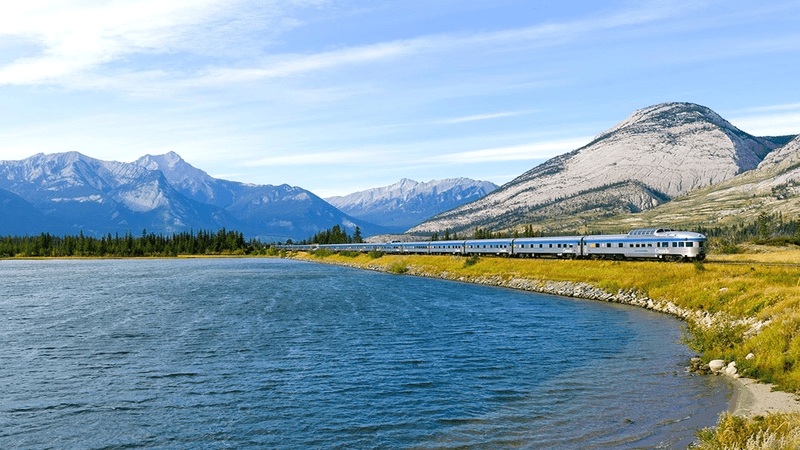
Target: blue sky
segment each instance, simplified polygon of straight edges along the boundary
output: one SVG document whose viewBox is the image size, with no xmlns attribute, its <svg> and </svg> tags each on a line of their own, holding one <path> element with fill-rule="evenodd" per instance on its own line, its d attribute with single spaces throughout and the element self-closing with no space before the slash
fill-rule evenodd
<svg viewBox="0 0 800 450">
<path fill-rule="evenodd" d="M 102 160 L 132 161 L 143 155 L 175 151 L 193 165 L 216 177 L 258 184 L 287 184 L 303 187 L 323 197 L 391 184 L 404 177 L 422 181 L 463 176 L 502 184 L 551 157 L 578 148 L 637 109 L 665 101 L 688 101 L 708 106 L 745 131 L 758 135 L 800 134 L 800 1 L 627 1 L 595 2 L 488 0 L 363 1 L 309 0 L 146 0 L 77 2 L 33 0 L 3 7 L 0 32 L 0 160 L 22 159 L 37 153 L 77 151 Z"/>
</svg>

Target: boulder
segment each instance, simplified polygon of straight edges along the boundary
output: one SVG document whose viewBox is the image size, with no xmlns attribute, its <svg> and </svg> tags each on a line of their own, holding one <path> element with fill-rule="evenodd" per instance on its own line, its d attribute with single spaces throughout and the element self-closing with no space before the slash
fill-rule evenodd
<svg viewBox="0 0 800 450">
<path fill-rule="evenodd" d="M 727 366 L 723 360 L 711 360 L 708 365 L 713 372 L 718 372 Z"/>
</svg>

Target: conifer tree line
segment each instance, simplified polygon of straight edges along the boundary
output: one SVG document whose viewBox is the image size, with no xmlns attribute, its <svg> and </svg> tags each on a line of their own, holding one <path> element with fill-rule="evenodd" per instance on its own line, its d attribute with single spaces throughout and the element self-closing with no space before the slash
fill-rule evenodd
<svg viewBox="0 0 800 450">
<path fill-rule="evenodd" d="M 344 227 L 341 227 L 337 224 L 330 229 L 324 230 L 317 233 L 306 240 L 300 242 L 300 244 L 339 244 L 362 243 L 363 239 L 361 234 L 360 227 L 356 226 L 352 236 L 349 235 Z"/>
<path fill-rule="evenodd" d="M 228 231 L 223 228 L 215 232 L 204 230 L 168 235 L 149 233 L 144 229 L 141 235 L 134 237 L 129 231 L 122 235 L 110 233 L 101 237 L 85 236 L 82 231 L 76 236 L 54 236 L 46 233 L 36 236 L 7 236 L 0 239 L 0 257 L 130 257 L 148 257 L 210 254 L 219 255 L 264 254 L 267 248 L 257 240 L 246 242 L 242 233 L 235 231 Z"/>
<path fill-rule="evenodd" d="M 770 214 L 762 211 L 753 221 L 730 225 L 705 228 L 701 227 L 696 230 L 710 238 L 716 238 L 726 243 L 737 244 L 747 241 L 751 241 L 761 244 L 783 245 L 789 243 L 800 245 L 800 219 L 785 219 L 782 213 Z"/>
</svg>

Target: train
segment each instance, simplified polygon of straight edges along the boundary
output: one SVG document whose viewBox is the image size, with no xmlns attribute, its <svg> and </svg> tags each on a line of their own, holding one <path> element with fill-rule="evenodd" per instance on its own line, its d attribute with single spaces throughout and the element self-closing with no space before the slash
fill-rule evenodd
<svg viewBox="0 0 800 450">
<path fill-rule="evenodd" d="M 293 251 L 315 251 L 322 248 L 335 252 L 345 251 L 358 252 L 382 252 L 388 254 L 456 255 L 469 256 L 499 256 L 529 258 L 544 258 L 625 260 L 700 261 L 705 260 L 707 239 L 703 234 L 686 231 L 678 231 L 667 228 L 646 228 L 633 230 L 626 234 L 592 235 L 460 240 L 449 240 L 373 243 L 325 244 L 295 244 L 277 245 L 276 248 Z"/>
</svg>

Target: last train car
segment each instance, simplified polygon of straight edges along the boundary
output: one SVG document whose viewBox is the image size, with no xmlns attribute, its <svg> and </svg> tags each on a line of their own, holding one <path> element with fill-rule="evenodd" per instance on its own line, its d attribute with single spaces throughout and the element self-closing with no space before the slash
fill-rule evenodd
<svg viewBox="0 0 800 450">
<path fill-rule="evenodd" d="M 667 228 L 648 228 L 646 229 L 635 229 L 624 235 L 596 235 L 583 237 L 583 256 L 593 259 L 654 259 L 671 261 L 688 260 L 704 260 L 706 253 L 706 238 L 703 234 L 685 231 L 677 231 Z"/>
</svg>

